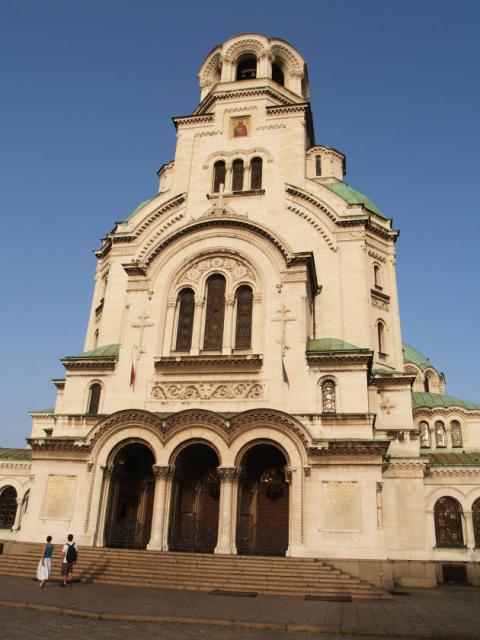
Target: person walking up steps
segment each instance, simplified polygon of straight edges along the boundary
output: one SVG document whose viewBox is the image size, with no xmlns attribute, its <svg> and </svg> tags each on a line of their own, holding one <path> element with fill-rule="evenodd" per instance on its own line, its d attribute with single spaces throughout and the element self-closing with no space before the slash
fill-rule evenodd
<svg viewBox="0 0 480 640">
<path fill-rule="evenodd" d="M 39 586 L 40 588 L 44 587 L 45 582 L 49 579 L 51 571 L 51 559 L 54 548 L 55 547 L 51 544 L 52 536 L 47 536 L 46 543 L 43 547 L 42 552 L 42 556 L 37 569 L 37 577 L 39 581 Z"/>
<path fill-rule="evenodd" d="M 68 533 L 67 542 L 62 549 L 62 567 L 61 572 L 63 579 L 61 586 L 66 587 L 68 582 L 72 583 L 72 577 L 74 565 L 76 564 L 78 557 L 78 550 L 77 546 L 73 541 L 73 535 Z"/>
</svg>

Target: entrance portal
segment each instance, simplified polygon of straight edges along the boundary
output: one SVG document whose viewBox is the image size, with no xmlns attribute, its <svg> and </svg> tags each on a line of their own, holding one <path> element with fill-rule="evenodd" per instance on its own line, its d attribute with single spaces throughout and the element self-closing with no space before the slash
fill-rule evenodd
<svg viewBox="0 0 480 640">
<path fill-rule="evenodd" d="M 193 444 L 188 447 L 178 456 L 175 469 L 170 526 L 170 549 L 177 551 L 207 553 L 213 553 L 217 543 L 218 529 L 220 485 L 217 470 L 219 463 L 217 454 L 209 447 L 203 444 Z"/>
<path fill-rule="evenodd" d="M 137 443 L 125 445 L 114 458 L 105 530 L 105 546 L 120 548 L 145 549 L 150 539 L 155 487 L 154 476 L 152 466 L 155 462 L 153 454 L 147 446 Z"/>
<path fill-rule="evenodd" d="M 237 529 L 237 548 L 239 554 L 264 555 L 273 555 L 278 556 L 285 555 L 288 545 L 289 489 L 285 476 L 285 469 L 287 462 L 284 455 L 276 447 L 265 444 L 261 444 L 254 447 L 245 454 L 241 464 L 242 469 L 239 485 Z"/>
</svg>

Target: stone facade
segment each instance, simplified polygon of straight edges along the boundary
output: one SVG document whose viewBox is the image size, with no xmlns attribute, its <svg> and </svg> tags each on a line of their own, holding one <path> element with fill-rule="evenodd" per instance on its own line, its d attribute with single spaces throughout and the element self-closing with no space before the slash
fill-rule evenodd
<svg viewBox="0 0 480 640">
<path fill-rule="evenodd" d="M 57 398 L 54 410 L 32 413 L 31 460 L 0 459 L 0 489 L 14 485 L 20 506 L 29 492 L 28 510 L 17 515 L 13 529 L 1 531 L 1 538 L 40 542 L 48 533 L 59 539 L 72 530 L 80 544 L 101 546 L 112 541 L 111 527 L 124 526 L 117 546 L 129 546 L 127 521 L 143 525 L 135 544 L 152 549 L 180 548 L 189 521 L 197 523 L 188 543 L 208 544 L 200 532 L 203 513 L 216 520 L 214 553 L 275 553 L 332 558 L 344 563 L 366 563 L 377 575 L 388 561 L 396 563 L 395 582 L 428 585 L 436 580 L 432 562 L 478 563 L 474 502 L 480 497 L 480 428 L 480 406 L 445 397 L 445 377 L 402 348 L 396 281 L 395 243 L 399 232 L 368 198 L 344 182 L 345 158 L 341 152 L 315 143 L 305 59 L 288 42 L 245 33 L 212 50 L 199 71 L 201 102 L 191 115 L 173 118 L 178 135 L 175 158 L 159 170 L 159 190 L 107 236 L 96 253 L 98 264 L 84 353 L 63 359 L 66 379 L 56 380 Z M 453 546 L 437 544 L 434 511 L 438 499 L 447 496 L 459 502 L 463 539 Z M 286 540 L 270 540 L 263 518 L 277 518 Z"/>
</svg>

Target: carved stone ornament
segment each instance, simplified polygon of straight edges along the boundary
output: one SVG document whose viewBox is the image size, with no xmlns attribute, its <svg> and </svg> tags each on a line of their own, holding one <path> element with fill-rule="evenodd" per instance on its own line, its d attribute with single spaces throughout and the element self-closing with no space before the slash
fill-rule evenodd
<svg viewBox="0 0 480 640">
<path fill-rule="evenodd" d="M 381 396 L 381 400 L 380 405 L 379 405 L 383 412 L 389 415 L 394 408 L 395 410 L 395 405 L 391 402 L 389 398 L 384 396 Z"/>
<path fill-rule="evenodd" d="M 389 303 L 374 296 L 372 296 L 371 299 L 372 306 L 381 310 L 389 311 Z"/>
<path fill-rule="evenodd" d="M 187 401 L 205 401 L 230 399 L 251 400 L 261 399 L 265 397 L 265 384 L 248 381 L 236 381 L 234 382 L 218 382 L 202 383 L 180 382 L 158 383 L 154 384 L 151 393 L 152 398 L 163 402 L 175 400 Z"/>
<path fill-rule="evenodd" d="M 196 284 L 203 277 L 206 272 L 217 269 L 228 272 L 231 276 L 234 282 L 244 279 L 255 281 L 255 275 L 249 267 L 239 260 L 235 258 L 227 256 L 215 256 L 202 259 L 190 266 L 179 278 L 178 283 L 180 285 L 191 283 Z"/>
<path fill-rule="evenodd" d="M 152 467 L 154 475 L 157 478 L 161 478 L 161 477 L 165 478 L 171 475 L 171 474 L 173 470 L 171 466 L 169 465 L 153 465 Z"/>
<path fill-rule="evenodd" d="M 239 477 L 241 469 L 238 467 L 217 467 L 218 475 L 221 481 L 232 481 Z"/>
</svg>

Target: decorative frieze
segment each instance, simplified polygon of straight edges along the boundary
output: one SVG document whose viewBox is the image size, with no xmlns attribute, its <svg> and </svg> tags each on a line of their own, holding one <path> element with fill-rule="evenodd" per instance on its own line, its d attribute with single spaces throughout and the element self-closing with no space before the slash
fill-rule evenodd
<svg viewBox="0 0 480 640">
<path fill-rule="evenodd" d="M 256 281 L 256 277 L 251 268 L 241 260 L 230 256 L 216 256 L 212 257 L 204 258 L 190 266 L 186 270 L 180 277 L 177 282 L 178 285 L 193 283 L 198 283 L 207 272 L 214 269 L 219 269 L 228 272 L 234 283 L 238 281 L 247 279 L 254 282 Z"/>
<path fill-rule="evenodd" d="M 151 397 L 162 402 L 173 401 L 180 401 L 184 402 L 193 401 L 222 401 L 227 399 L 232 400 L 255 400 L 265 398 L 265 384 L 251 381 L 235 381 L 195 383 L 178 381 L 180 382 L 158 383 L 154 383 L 151 393 Z"/>
</svg>

